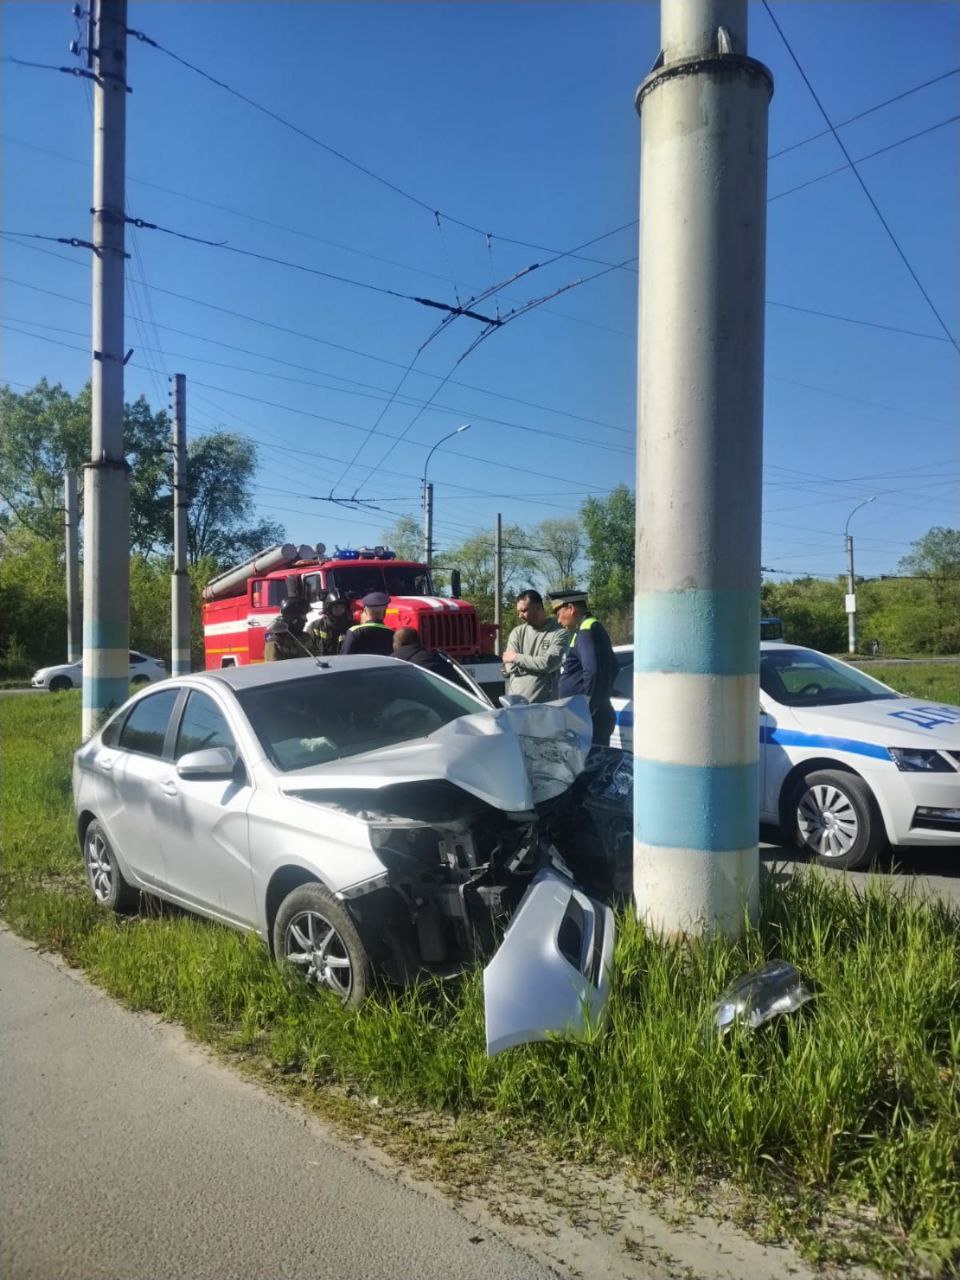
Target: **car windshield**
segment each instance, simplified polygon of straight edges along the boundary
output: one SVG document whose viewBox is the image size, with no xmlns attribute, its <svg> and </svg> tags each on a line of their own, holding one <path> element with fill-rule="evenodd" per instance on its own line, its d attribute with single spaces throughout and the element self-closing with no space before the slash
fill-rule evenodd
<svg viewBox="0 0 960 1280">
<path fill-rule="evenodd" d="M 873 678 L 815 651 L 802 649 L 763 651 L 760 666 L 760 685 L 763 691 L 777 702 L 791 707 L 815 707 L 895 698 L 899 696 Z"/>
<path fill-rule="evenodd" d="M 386 566 L 360 563 L 346 567 L 338 567 L 327 572 L 327 588 L 335 587 L 353 597 L 361 597 L 371 592 L 385 592 L 392 596 L 424 596 L 433 594 L 432 586 L 429 575 L 424 567 L 420 565 L 390 564 Z"/>
<path fill-rule="evenodd" d="M 411 665 L 390 666 L 321 674 L 284 683 L 237 690 L 236 695 L 269 759 L 284 773 L 428 736 L 451 721 L 483 710 L 474 698 Z"/>
</svg>

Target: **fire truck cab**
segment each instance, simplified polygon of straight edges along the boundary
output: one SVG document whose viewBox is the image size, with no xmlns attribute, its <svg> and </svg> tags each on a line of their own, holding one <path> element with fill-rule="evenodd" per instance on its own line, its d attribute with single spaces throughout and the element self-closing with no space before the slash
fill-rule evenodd
<svg viewBox="0 0 960 1280">
<path fill-rule="evenodd" d="M 316 546 L 287 544 L 272 547 L 212 580 L 203 591 L 203 618 L 206 670 L 264 661 L 265 633 L 278 614 L 284 597 L 301 594 L 309 607 L 309 621 L 319 616 L 327 592 L 336 587 L 351 600 L 355 619 L 359 619 L 362 598 L 370 592 L 384 592 L 391 597 L 385 620 L 391 628 L 412 627 L 417 631 L 424 647 L 442 650 L 468 668 L 475 679 L 493 694 L 502 678 L 493 650 L 493 628 L 481 625 L 473 605 L 456 597 L 436 595 L 427 565 L 398 558 L 393 550 L 383 546 L 340 549 L 329 555 L 322 543 Z"/>
</svg>

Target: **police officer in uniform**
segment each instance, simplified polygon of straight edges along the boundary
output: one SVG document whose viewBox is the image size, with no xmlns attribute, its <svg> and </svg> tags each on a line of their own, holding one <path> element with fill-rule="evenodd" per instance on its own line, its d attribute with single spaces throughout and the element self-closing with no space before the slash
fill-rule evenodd
<svg viewBox="0 0 960 1280">
<path fill-rule="evenodd" d="M 393 629 L 385 624 L 384 619 L 390 598 L 387 594 L 380 592 L 373 592 L 362 598 L 363 611 L 360 622 L 349 629 L 343 639 L 340 651 L 341 655 L 371 654 L 391 657 L 393 649 Z"/>
<path fill-rule="evenodd" d="M 309 640 L 305 633 L 305 629 L 308 607 L 303 597 L 291 597 L 283 600 L 280 611 L 280 616 L 272 623 L 265 636 L 264 661 L 272 661 L 316 656 Z"/>
<path fill-rule="evenodd" d="M 599 621 L 587 613 L 587 592 L 579 590 L 549 593 L 556 620 L 571 633 L 570 642 L 565 651 L 559 679 L 559 698 L 582 694 L 588 698 L 593 726 L 593 744 L 607 747 L 616 721 L 611 700 L 617 665 L 609 635 Z"/>
<path fill-rule="evenodd" d="M 308 627 L 308 636 L 317 653 L 323 656 L 333 656 L 339 652 L 343 638 L 350 626 L 352 615 L 349 599 L 342 591 L 333 587 L 325 596 L 321 615 Z"/>
</svg>

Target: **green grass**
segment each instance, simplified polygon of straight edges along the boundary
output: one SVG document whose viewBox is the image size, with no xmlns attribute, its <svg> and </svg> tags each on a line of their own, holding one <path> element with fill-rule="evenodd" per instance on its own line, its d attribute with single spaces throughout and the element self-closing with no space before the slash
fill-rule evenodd
<svg viewBox="0 0 960 1280">
<path fill-rule="evenodd" d="M 0 702 L 3 725 L 3 914 L 16 930 L 61 953 L 126 1003 L 182 1022 L 195 1037 L 248 1056 L 318 1092 L 335 1085 L 386 1104 L 466 1118 L 479 1131 L 535 1135 L 556 1155 L 586 1163 L 625 1160 L 647 1178 L 662 1172 L 680 1179 L 731 1177 L 765 1210 L 766 1221 L 803 1240 L 812 1257 L 863 1257 L 896 1275 L 949 1274 L 960 1262 L 960 921 L 943 905 L 873 885 L 860 896 L 839 879 L 813 875 L 763 887 L 761 921 L 742 941 L 663 946 L 630 919 L 621 919 L 608 1019 L 584 1043 L 552 1042 L 485 1057 L 481 975 L 378 995 L 355 1012 L 310 993 L 272 964 L 258 941 L 183 915 L 115 919 L 99 911 L 85 893 L 71 821 L 66 769 L 79 724 L 79 695 L 54 699 L 11 699 Z M 751 1033 L 739 1030 L 725 1040 L 703 1032 L 710 1003 L 731 978 L 775 955 L 794 961 L 819 992 L 800 1014 Z M 837 1212 L 849 1225 L 839 1234 Z"/>
<path fill-rule="evenodd" d="M 861 669 L 900 692 L 919 698 L 949 704 L 960 704 L 960 661 L 953 664 L 929 664 L 902 666 L 888 666 L 879 661 L 862 664 Z"/>
</svg>

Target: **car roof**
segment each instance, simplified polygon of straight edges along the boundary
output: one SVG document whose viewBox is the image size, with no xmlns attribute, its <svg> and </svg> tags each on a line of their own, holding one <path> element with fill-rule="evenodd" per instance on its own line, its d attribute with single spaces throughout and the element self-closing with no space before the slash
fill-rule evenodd
<svg viewBox="0 0 960 1280">
<path fill-rule="evenodd" d="M 221 682 L 236 690 L 273 684 L 285 683 L 293 680 L 327 674 L 395 665 L 400 660 L 376 655 L 357 655 L 325 658 L 319 659 L 314 658 L 290 659 L 210 670 L 191 677 Z"/>
<path fill-rule="evenodd" d="M 811 646 L 806 646 L 790 644 L 779 640 L 760 640 L 760 649 L 765 651 L 774 650 L 808 650 Z M 614 645 L 614 652 L 619 653 L 632 652 L 634 645 L 631 643 Z"/>
</svg>

